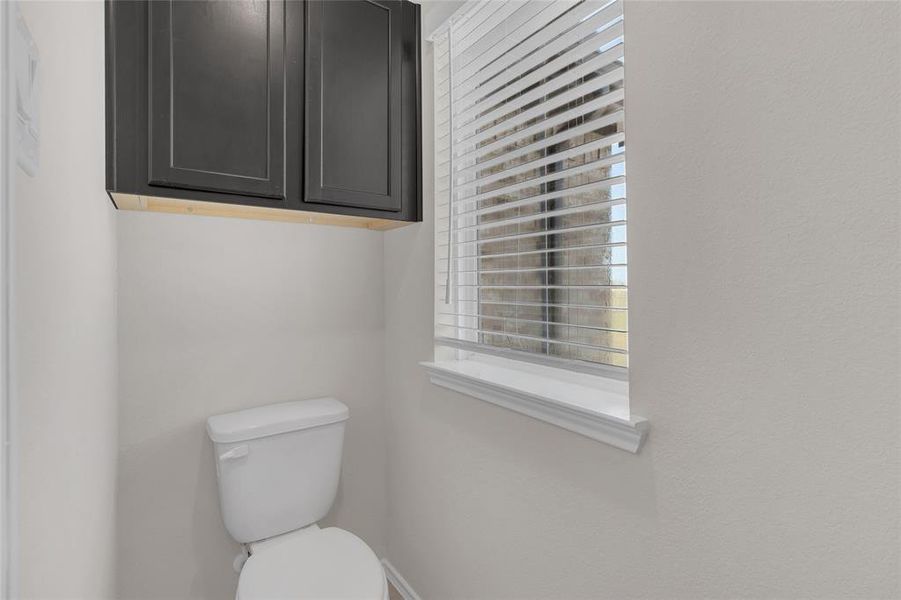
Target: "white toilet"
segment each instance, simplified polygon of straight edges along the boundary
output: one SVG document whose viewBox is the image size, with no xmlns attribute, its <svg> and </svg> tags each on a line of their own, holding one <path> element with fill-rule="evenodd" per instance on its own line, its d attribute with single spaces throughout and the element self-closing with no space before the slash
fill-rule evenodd
<svg viewBox="0 0 901 600">
<path fill-rule="evenodd" d="M 214 444 L 221 510 L 226 529 L 235 540 L 248 546 L 249 557 L 241 568 L 236 600 L 312 599 L 385 600 L 388 596 L 385 573 L 377 556 L 361 539 L 349 532 L 336 528 L 319 529 L 316 522 L 327 514 L 334 500 L 338 485 L 345 425 L 350 412 L 344 404 L 330 397 L 271 405 L 212 417 L 207 420 L 208 434 Z"/>
</svg>

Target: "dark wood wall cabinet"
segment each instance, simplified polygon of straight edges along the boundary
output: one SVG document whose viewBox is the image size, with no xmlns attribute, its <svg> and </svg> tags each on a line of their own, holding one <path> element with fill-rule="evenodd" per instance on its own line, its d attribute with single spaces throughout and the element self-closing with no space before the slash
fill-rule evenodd
<svg viewBox="0 0 901 600">
<path fill-rule="evenodd" d="M 236 0 L 225 2 L 217 0 L 108 0 L 106 7 L 107 189 L 118 208 L 208 214 L 386 228 L 421 219 L 421 107 L 419 6 L 406 0 Z"/>
</svg>

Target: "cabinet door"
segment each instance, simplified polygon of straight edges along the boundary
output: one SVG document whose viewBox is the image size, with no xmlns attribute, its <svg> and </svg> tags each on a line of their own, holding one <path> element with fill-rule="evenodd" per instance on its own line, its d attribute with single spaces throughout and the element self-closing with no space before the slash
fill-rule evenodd
<svg viewBox="0 0 901 600">
<path fill-rule="evenodd" d="M 306 105 L 305 188 L 304 201 L 399 212 L 402 205 L 402 63 L 403 21 L 401 0 L 357 0 L 329 1 L 312 0 L 307 3 L 306 38 Z"/>
<path fill-rule="evenodd" d="M 222 1 L 168 1 L 149 2 L 149 185 L 279 198 L 284 196 L 285 165 L 284 78 L 284 2 L 244 0 Z"/>
</svg>

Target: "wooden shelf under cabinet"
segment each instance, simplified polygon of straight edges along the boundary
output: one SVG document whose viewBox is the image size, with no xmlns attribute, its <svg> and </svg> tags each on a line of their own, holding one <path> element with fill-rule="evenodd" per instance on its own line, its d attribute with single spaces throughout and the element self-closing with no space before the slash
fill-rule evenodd
<svg viewBox="0 0 901 600">
<path fill-rule="evenodd" d="M 124 210 L 250 219 L 351 227 L 381 231 L 393 229 L 412 224 L 412 222 L 358 216 L 262 207 L 181 199 L 134 195 L 135 194 L 111 193 L 111 197 L 118 209 Z"/>
</svg>

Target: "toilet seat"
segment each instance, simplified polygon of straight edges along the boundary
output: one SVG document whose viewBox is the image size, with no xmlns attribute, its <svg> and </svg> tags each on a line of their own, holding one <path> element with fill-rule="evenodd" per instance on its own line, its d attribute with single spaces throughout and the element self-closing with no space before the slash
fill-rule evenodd
<svg viewBox="0 0 901 600">
<path fill-rule="evenodd" d="M 252 545 L 252 554 L 247 560 L 240 574 L 236 600 L 281 600 L 320 599 L 374 600 L 387 599 L 387 582 L 380 562 L 372 550 L 359 538 L 350 532 L 336 528 L 319 529 L 316 525 Z"/>
</svg>

